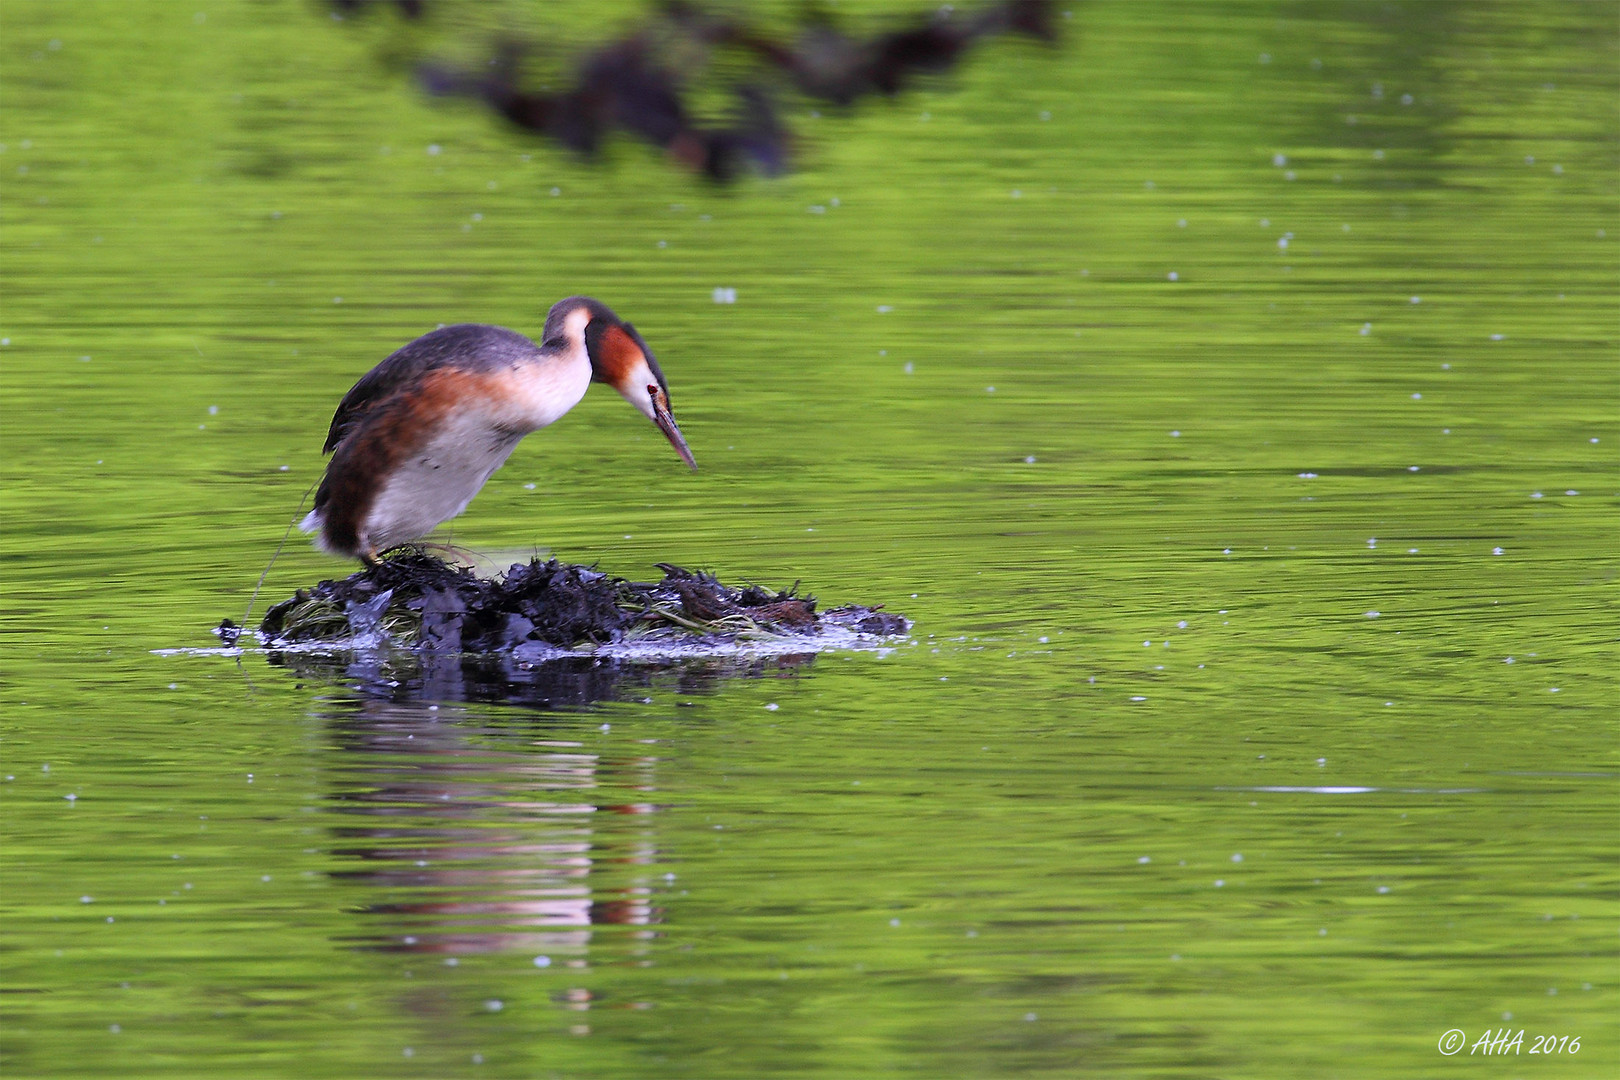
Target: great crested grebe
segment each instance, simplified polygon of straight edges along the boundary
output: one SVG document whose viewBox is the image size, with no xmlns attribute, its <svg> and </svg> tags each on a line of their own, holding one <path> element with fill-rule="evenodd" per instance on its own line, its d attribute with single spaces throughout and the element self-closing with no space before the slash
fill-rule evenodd
<svg viewBox="0 0 1620 1080">
<path fill-rule="evenodd" d="M 580 402 L 591 382 L 606 382 L 661 429 L 684 461 L 695 470 L 697 465 L 672 415 L 665 378 L 649 348 L 634 328 L 597 300 L 574 295 L 555 304 L 548 313 L 540 345 L 508 328 L 467 323 L 437 329 L 403 346 L 363 376 L 343 398 L 334 414 L 323 451 L 332 455 L 311 511 L 299 525 L 323 551 L 373 564 L 380 553 L 422 537 L 462 511 L 525 435 L 551 424 Z"/>
</svg>

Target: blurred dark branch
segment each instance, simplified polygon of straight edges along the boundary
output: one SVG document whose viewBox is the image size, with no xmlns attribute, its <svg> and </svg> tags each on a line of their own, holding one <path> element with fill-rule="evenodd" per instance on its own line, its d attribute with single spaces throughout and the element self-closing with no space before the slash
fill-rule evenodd
<svg viewBox="0 0 1620 1080">
<path fill-rule="evenodd" d="M 393 6 L 407 19 L 420 19 L 424 13 L 426 0 L 329 0 L 331 7 L 335 13 L 342 15 L 362 15 L 376 7 L 386 4 Z"/>
<path fill-rule="evenodd" d="M 587 158 L 596 155 L 611 132 L 622 131 L 664 151 L 674 161 L 713 180 L 727 182 L 749 168 L 771 177 L 786 171 L 792 139 L 768 84 L 779 82 L 810 98 L 849 108 L 868 95 L 896 96 L 922 75 L 950 71 L 983 39 L 1010 32 L 1048 43 L 1057 41 L 1050 0 L 1005 0 L 966 13 L 948 9 L 915 18 L 899 28 L 865 38 L 846 33 L 825 13 L 815 9 L 802 17 L 797 31 L 784 38 L 774 37 L 741 20 L 715 14 L 685 0 L 666 0 L 639 30 L 585 54 L 564 90 L 526 89 L 521 75 L 527 47 L 512 39 L 498 41 L 484 66 L 471 71 L 428 62 L 418 66 L 419 83 L 429 95 L 477 98 L 517 128 L 550 138 Z M 756 66 L 757 73 L 735 82 L 725 93 L 734 102 L 730 121 L 719 127 L 697 122 L 687 104 L 689 82 L 702 78 L 716 50 L 726 50 Z M 354 10 L 383 0 L 345 0 L 333 6 Z M 399 5 L 414 18 L 422 4 Z"/>
</svg>

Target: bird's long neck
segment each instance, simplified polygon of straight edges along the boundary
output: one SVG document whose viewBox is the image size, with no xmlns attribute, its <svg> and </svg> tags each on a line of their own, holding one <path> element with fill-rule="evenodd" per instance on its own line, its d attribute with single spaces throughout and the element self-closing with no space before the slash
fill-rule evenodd
<svg viewBox="0 0 1620 1080">
<path fill-rule="evenodd" d="M 514 366 L 503 380 L 503 394 L 511 411 L 514 424 L 534 431 L 558 420 L 581 401 L 591 381 L 592 369 L 582 342 L 566 352 L 543 350 Z"/>
</svg>

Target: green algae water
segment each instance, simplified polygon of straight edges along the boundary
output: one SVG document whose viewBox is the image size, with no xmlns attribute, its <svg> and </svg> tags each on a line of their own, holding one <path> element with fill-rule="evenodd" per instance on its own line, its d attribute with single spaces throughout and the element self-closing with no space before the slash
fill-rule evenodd
<svg viewBox="0 0 1620 1080">
<path fill-rule="evenodd" d="M 431 4 L 419 23 L 384 5 L 342 21 L 315 2 L 0 3 L 0 449 L 4 610 L 0 1068 L 11 1077 L 536 1077 L 1611 1076 L 1620 1062 L 1615 921 L 1620 219 L 1620 28 L 1612 4 L 1060 4 L 1062 44 L 990 41 L 950 75 L 846 113 L 790 101 L 795 171 L 718 190 L 625 140 L 593 166 L 411 85 L 409 56 L 472 57 L 504 28 L 546 39 L 556 58 L 620 34 L 642 11 L 632 4 Z M 689 475 L 656 431 L 603 390 L 521 448 L 442 538 L 500 559 L 544 552 L 643 581 L 660 560 L 906 613 L 916 624 L 892 649 L 603 674 L 588 663 L 513 696 L 376 669 L 185 653 L 247 597 L 323 462 L 318 451 L 338 397 L 391 349 L 444 322 L 490 322 L 535 334 L 554 299 L 594 294 L 636 324 L 658 354 L 701 471 Z M 271 571 L 260 603 L 349 570 L 295 538 Z M 897 7 L 838 4 L 852 28 L 873 33 Z"/>
</svg>

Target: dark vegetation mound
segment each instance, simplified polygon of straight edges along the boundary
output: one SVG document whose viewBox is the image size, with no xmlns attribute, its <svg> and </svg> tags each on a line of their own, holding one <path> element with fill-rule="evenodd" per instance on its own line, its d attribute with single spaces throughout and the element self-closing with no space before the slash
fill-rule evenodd
<svg viewBox="0 0 1620 1080">
<path fill-rule="evenodd" d="M 797 584 L 782 593 L 751 586 L 732 588 L 711 575 L 661 563 L 664 579 L 654 584 L 637 583 L 557 560 L 513 564 L 503 575 L 486 579 L 420 550 L 408 550 L 341 580 L 326 580 L 270 608 L 258 629 L 267 645 L 319 642 L 347 645 L 384 642 L 429 652 L 512 653 L 519 659 L 545 659 L 564 649 L 621 642 L 721 642 L 818 633 L 829 626 L 876 636 L 904 634 L 910 626 L 904 617 L 871 607 L 848 606 L 817 614 L 815 597 L 796 595 Z M 216 632 L 229 645 L 242 631 L 227 619 Z"/>
</svg>

